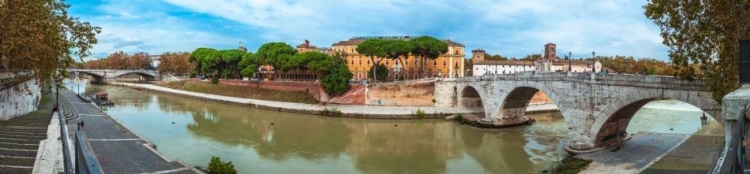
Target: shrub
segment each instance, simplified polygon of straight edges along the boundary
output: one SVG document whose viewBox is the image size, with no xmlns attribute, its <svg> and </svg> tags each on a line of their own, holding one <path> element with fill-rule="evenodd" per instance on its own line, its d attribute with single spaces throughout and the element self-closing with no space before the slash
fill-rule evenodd
<svg viewBox="0 0 750 174">
<path fill-rule="evenodd" d="M 332 115 L 335 117 L 339 117 L 342 116 L 342 112 L 336 108 L 332 111 Z"/>
<path fill-rule="evenodd" d="M 194 72 L 190 72 L 189 75 L 190 78 L 194 78 L 198 75 Z"/>
<path fill-rule="evenodd" d="M 563 159 L 562 164 L 558 166 L 553 169 L 553 173 L 568 174 L 573 174 L 578 173 L 582 170 L 586 168 L 592 161 L 593 160 L 588 160 L 575 158 L 570 156 Z"/>
<path fill-rule="evenodd" d="M 234 165 L 230 162 L 222 162 L 219 157 L 212 157 L 210 162 L 207 168 L 207 173 L 210 174 L 235 174 L 238 172 L 234 169 Z"/>
<path fill-rule="evenodd" d="M 327 116 L 332 112 L 326 108 L 323 108 L 325 109 L 321 111 L 321 115 L 326 116 Z"/>
<path fill-rule="evenodd" d="M 460 121 L 463 120 L 463 115 L 461 114 L 457 114 L 454 118 L 454 120 Z"/>
<path fill-rule="evenodd" d="M 211 83 L 214 84 L 218 84 L 219 82 L 219 78 L 218 77 L 215 77 L 211 78 Z"/>
<path fill-rule="evenodd" d="M 433 104 L 437 102 L 436 101 L 435 99 L 432 99 L 432 102 Z"/>
<path fill-rule="evenodd" d="M 415 111 L 415 116 L 418 118 L 424 118 L 426 114 L 425 111 L 418 108 L 416 112 Z"/>
</svg>

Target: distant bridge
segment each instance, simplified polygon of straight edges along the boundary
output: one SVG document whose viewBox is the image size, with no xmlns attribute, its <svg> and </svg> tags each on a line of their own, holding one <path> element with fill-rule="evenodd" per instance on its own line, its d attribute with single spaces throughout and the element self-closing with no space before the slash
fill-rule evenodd
<svg viewBox="0 0 750 174">
<path fill-rule="evenodd" d="M 97 69 L 66 69 L 70 73 L 83 73 L 89 75 L 93 77 L 92 83 L 103 83 L 110 82 L 119 77 L 125 75 L 134 74 L 138 75 L 142 78 L 147 81 L 153 81 L 158 79 L 159 75 L 157 71 L 151 70 L 119 70 Z"/>
<path fill-rule="evenodd" d="M 705 87 L 702 80 L 688 81 L 666 76 L 621 75 L 615 74 L 550 73 L 525 72 L 517 74 L 484 76 L 452 79 L 443 79 L 436 82 L 435 90 L 436 106 L 471 107 L 484 107 L 484 117 L 480 122 L 497 125 L 512 125 L 526 122 L 530 120 L 525 115 L 526 109 L 533 95 L 539 91 L 544 92 L 560 110 L 567 124 L 569 132 L 568 148 L 575 150 L 586 151 L 596 149 L 621 142 L 625 138 L 624 134 L 635 112 L 650 101 L 665 99 L 673 99 L 683 101 L 699 108 L 714 117 L 717 121 L 722 122 L 721 106 L 711 98 L 710 94 Z"/>
</svg>

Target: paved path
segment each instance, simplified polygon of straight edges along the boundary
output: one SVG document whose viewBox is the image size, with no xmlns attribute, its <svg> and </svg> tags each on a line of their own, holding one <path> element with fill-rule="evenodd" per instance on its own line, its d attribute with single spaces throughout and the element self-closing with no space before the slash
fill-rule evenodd
<svg viewBox="0 0 750 174">
<path fill-rule="evenodd" d="M 84 125 L 82 129 L 86 134 L 95 155 L 102 169 L 106 173 L 198 173 L 189 166 L 179 162 L 170 160 L 162 156 L 154 149 L 147 146 L 151 143 L 135 134 L 116 120 L 102 112 L 98 108 L 91 104 L 81 104 L 82 101 L 73 93 L 68 91 L 64 91 L 60 93 L 61 102 L 66 102 L 67 106 L 72 106 L 73 116 L 69 118 L 68 122 L 69 136 L 73 138 L 79 122 L 83 121 Z"/>
<path fill-rule="evenodd" d="M 677 134 L 640 133 L 632 135 L 631 139 L 617 146 L 610 147 L 596 152 L 578 155 L 578 158 L 594 160 L 582 173 L 590 173 L 594 174 L 603 173 L 638 173 L 645 169 L 675 148 L 691 135 Z"/>
<path fill-rule="evenodd" d="M 378 106 L 356 105 L 337 105 L 333 104 L 325 105 L 310 104 L 287 102 L 272 101 L 225 96 L 201 93 L 187 91 L 168 88 L 155 85 L 147 84 L 119 83 L 116 82 L 111 84 L 145 89 L 193 97 L 203 99 L 214 100 L 224 102 L 228 102 L 247 105 L 251 107 L 258 106 L 273 108 L 278 108 L 299 111 L 313 111 L 318 112 L 326 109 L 331 110 L 335 108 L 347 115 L 363 115 L 373 117 L 380 117 L 412 115 L 419 109 L 423 110 L 426 114 L 438 114 L 442 113 L 447 115 L 471 113 L 480 113 L 485 111 L 480 107 L 427 107 L 405 106 Z M 555 110 L 558 108 L 551 104 L 543 105 L 530 105 L 527 110 Z"/>
</svg>

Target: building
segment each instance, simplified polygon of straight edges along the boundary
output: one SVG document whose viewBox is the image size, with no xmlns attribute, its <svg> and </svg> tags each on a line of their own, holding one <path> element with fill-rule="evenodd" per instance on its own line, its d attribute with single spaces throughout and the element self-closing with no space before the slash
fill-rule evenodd
<svg viewBox="0 0 750 174">
<path fill-rule="evenodd" d="M 549 43 L 544 46 L 544 51 L 542 57 L 533 62 L 529 61 L 511 61 L 489 60 L 484 60 L 485 50 L 477 49 L 472 51 L 473 76 L 478 76 L 498 74 L 511 74 L 523 71 L 550 72 L 567 72 L 569 69 L 573 72 L 592 72 L 592 62 L 588 61 L 571 61 L 559 59 L 559 58 L 556 54 L 556 44 L 552 43 Z M 602 72 L 602 66 L 600 62 L 596 61 L 593 64 L 596 72 Z"/>
<path fill-rule="evenodd" d="M 311 43 L 307 40 L 304 40 L 304 43 L 297 45 L 296 48 L 298 52 L 298 53 L 302 53 L 306 52 L 315 51 L 324 53 L 331 54 L 333 53 L 330 48 L 321 47 L 321 48 L 315 46 L 310 44 Z"/>
<path fill-rule="evenodd" d="M 421 75 L 419 65 L 420 61 L 415 56 L 411 55 L 399 59 L 399 61 L 394 61 L 389 59 L 381 60 L 380 56 L 375 60 L 380 62 L 380 64 L 385 65 L 390 71 L 388 78 L 390 80 L 409 80 L 422 78 L 439 77 L 443 78 L 464 77 L 464 59 L 465 55 L 464 51 L 465 45 L 447 39 L 442 41 L 448 45 L 448 52 L 439 56 L 436 60 L 427 60 L 422 62 L 423 68 Z M 350 71 L 353 73 L 353 80 L 361 80 L 367 78 L 367 72 L 374 64 L 368 56 L 360 54 L 356 51 L 357 45 L 368 39 L 408 40 L 417 37 L 413 36 L 372 36 L 370 37 L 354 37 L 344 41 L 340 41 L 332 45 L 332 53 L 341 55 L 346 61 Z"/>
<path fill-rule="evenodd" d="M 511 74 L 523 71 L 535 71 L 534 62 L 528 61 L 511 61 L 489 60 L 485 60 L 485 51 L 481 49 L 472 50 L 473 76 L 477 76 L 499 74 Z"/>
</svg>

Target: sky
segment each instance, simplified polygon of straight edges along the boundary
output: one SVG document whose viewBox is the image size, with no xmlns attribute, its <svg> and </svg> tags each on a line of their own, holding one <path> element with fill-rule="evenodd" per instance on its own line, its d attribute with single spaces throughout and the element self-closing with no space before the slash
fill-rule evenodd
<svg viewBox="0 0 750 174">
<path fill-rule="evenodd" d="M 447 39 L 464 44 L 467 50 L 482 49 L 491 54 L 498 54 L 508 57 L 522 57 L 543 52 L 544 43 L 556 43 L 558 56 L 562 57 L 571 52 L 575 58 L 591 57 L 591 53 L 608 56 L 620 55 L 652 58 L 667 61 L 668 48 L 662 44 L 659 28 L 643 14 L 646 0 L 609 0 L 601 1 L 579 0 L 367 0 L 138 0 L 66 0 L 71 6 L 68 13 L 103 29 L 97 37 L 100 42 L 93 47 L 91 59 L 105 57 L 112 52 L 123 51 L 130 53 L 141 52 L 157 55 L 164 52 L 184 51 L 189 52 L 202 46 L 219 49 L 236 49 L 240 42 L 251 51 L 256 51 L 262 44 L 270 42 L 283 42 L 295 46 L 309 40 L 311 44 L 320 47 L 330 47 L 333 43 L 357 36 L 415 36 L 428 35 L 441 39 Z"/>
</svg>

